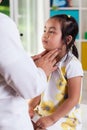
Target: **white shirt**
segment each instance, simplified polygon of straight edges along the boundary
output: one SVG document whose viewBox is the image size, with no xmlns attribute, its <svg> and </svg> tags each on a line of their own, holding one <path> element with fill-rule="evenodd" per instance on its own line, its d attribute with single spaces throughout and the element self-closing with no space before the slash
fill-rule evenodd
<svg viewBox="0 0 87 130">
<path fill-rule="evenodd" d="M 1 13 L 0 14 L 0 130 L 33 130 L 33 129 L 28 112 L 27 104 L 25 99 L 33 98 L 33 97 L 38 95 L 44 90 L 47 85 L 46 78 L 46 76 L 43 70 L 39 68 L 36 67 L 33 61 L 27 54 L 24 50 L 21 45 L 19 34 L 19 33 L 15 24 L 9 17 Z"/>
<path fill-rule="evenodd" d="M 57 70 L 53 72 L 49 78 L 48 82 L 48 86 L 42 94 L 41 98 L 41 102 L 40 103 L 37 107 L 37 113 L 39 113 L 38 115 L 47 116 L 53 114 L 53 113 L 60 105 L 64 103 L 64 102 L 68 97 L 68 91 L 67 80 L 68 79 L 79 76 L 83 76 L 83 73 L 82 66 L 79 60 L 70 52 L 64 56 L 57 64 L 58 68 Z M 80 98 L 78 103 L 74 106 L 70 112 L 65 115 L 67 116 L 65 116 L 60 119 L 53 125 L 46 129 L 51 130 L 62 130 L 66 128 L 67 130 L 71 130 L 71 127 L 69 126 L 72 126 L 73 130 L 77 130 L 81 130 L 81 119 L 80 102 L 81 96 L 80 94 Z M 33 120 L 36 121 L 38 118 L 38 116 L 36 118 L 35 116 Z M 80 127 L 78 128 L 76 129 L 76 127 Z M 78 87 L 80 86 L 75 86 Z"/>
<path fill-rule="evenodd" d="M 41 97 L 42 101 L 40 105 L 38 105 L 42 108 L 40 108 L 40 112 L 39 113 L 44 116 L 46 116 L 53 112 L 54 111 L 55 111 L 56 106 L 60 105 L 63 99 L 66 100 L 67 97 L 64 96 L 68 96 L 68 94 L 67 89 L 68 91 L 67 84 L 67 79 L 68 79 L 79 76 L 83 76 L 83 72 L 81 64 L 79 60 L 70 52 L 69 52 L 67 56 L 67 54 L 62 58 L 60 62 L 57 63 L 58 69 L 52 73 L 48 81 L 48 86 L 45 90 L 43 94 L 42 92 L 42 99 Z M 46 110 L 46 106 L 48 108 L 46 105 L 50 106 L 48 107 L 50 108 Z M 53 111 L 51 110 L 52 108 L 53 110 Z"/>
</svg>

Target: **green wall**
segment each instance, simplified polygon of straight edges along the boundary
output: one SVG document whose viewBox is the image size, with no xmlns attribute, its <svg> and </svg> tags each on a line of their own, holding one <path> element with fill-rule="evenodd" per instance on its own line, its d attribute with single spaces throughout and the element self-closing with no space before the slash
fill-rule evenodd
<svg viewBox="0 0 87 130">
<path fill-rule="evenodd" d="M 4 13 L 8 15 L 10 15 L 9 2 L 9 0 L 2 0 L 2 3 L 0 5 L 0 12 Z"/>
</svg>

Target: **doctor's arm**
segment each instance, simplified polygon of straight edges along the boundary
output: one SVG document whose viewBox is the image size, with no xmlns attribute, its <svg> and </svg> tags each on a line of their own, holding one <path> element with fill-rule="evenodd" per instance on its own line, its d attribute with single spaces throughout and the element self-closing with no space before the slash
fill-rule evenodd
<svg viewBox="0 0 87 130">
<path fill-rule="evenodd" d="M 20 40 L 19 32 L 17 28 L 15 23 L 7 16 L 3 14 L 0 14 L 0 75 L 2 75 L 7 85 L 13 89 L 17 94 L 26 99 L 32 98 L 40 94 L 47 86 L 47 75 L 48 75 L 57 68 L 54 66 L 56 62 L 55 58 L 57 54 L 57 52 L 53 51 L 48 53 L 41 58 L 37 60 L 37 64 L 36 61 L 34 62 L 31 57 L 29 57 L 23 48 L 21 44 L 22 44 Z M 10 28 L 8 28 L 8 25 L 10 25 Z M 36 65 L 34 64 L 36 63 Z"/>
<path fill-rule="evenodd" d="M 4 78 L 8 85 L 13 88 L 16 92 L 24 98 L 26 98 L 28 99 L 38 95 L 46 88 L 47 84 L 47 76 L 45 75 L 48 75 L 53 71 L 57 68 L 55 67 L 54 66 L 55 62 L 56 62 L 53 57 L 54 57 L 58 54 L 55 51 L 51 52 L 50 52 L 44 56 L 45 57 L 39 59 L 37 65 L 39 67 L 36 67 L 36 66 L 32 59 L 26 54 L 24 50 L 17 48 L 11 43 L 6 49 L 6 45 L 5 47 L 5 51 L 1 51 L 0 60 L 0 70 L 1 74 Z M 49 58 L 53 59 L 49 61 Z"/>
</svg>

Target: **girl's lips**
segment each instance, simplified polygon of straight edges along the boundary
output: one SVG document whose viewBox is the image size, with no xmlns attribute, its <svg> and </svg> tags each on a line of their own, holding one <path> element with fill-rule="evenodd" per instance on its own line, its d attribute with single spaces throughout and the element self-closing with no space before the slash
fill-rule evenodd
<svg viewBox="0 0 87 130">
<path fill-rule="evenodd" d="M 41 41 L 45 44 L 47 44 L 47 41 L 45 40 Z"/>
</svg>

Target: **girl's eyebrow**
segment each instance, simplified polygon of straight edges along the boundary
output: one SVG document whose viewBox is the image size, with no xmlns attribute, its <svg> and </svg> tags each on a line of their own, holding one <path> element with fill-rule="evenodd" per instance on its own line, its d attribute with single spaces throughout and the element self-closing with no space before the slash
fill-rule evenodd
<svg viewBox="0 0 87 130">
<path fill-rule="evenodd" d="M 55 29 L 55 30 L 57 29 L 53 26 L 48 28 L 51 29 Z M 48 27 L 44 26 L 45 29 Z"/>
</svg>

